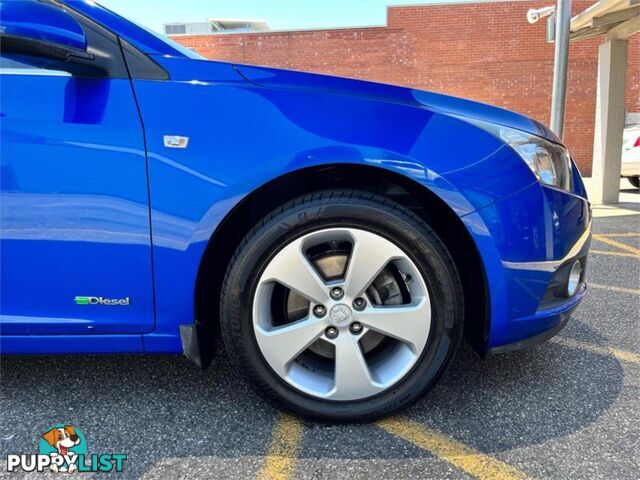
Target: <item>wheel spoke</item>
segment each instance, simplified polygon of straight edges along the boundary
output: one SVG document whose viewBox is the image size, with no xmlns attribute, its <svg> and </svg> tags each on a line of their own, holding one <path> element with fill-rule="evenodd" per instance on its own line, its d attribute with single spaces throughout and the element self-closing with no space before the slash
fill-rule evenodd
<svg viewBox="0 0 640 480">
<path fill-rule="evenodd" d="M 382 307 L 370 308 L 358 314 L 358 320 L 366 327 L 394 338 L 411 346 L 413 352 L 419 352 L 426 342 L 429 332 L 431 314 L 430 309 L 430 303 L 427 299 L 423 299 L 418 305 L 414 306 Z"/>
<path fill-rule="evenodd" d="M 334 388 L 328 398 L 336 400 L 345 400 L 369 396 L 382 390 L 382 386 L 378 385 L 374 380 L 358 343 L 358 338 L 346 333 L 339 336 L 334 342 L 336 355 L 335 366 Z"/>
<path fill-rule="evenodd" d="M 322 319 L 310 318 L 305 319 L 289 325 L 268 330 L 262 327 L 255 327 L 256 338 L 262 352 L 272 367 L 281 375 L 287 375 L 287 366 L 315 341 L 323 335 L 325 323 Z"/>
<path fill-rule="evenodd" d="M 310 263 L 302 250 L 302 240 L 297 240 L 283 248 L 269 264 L 262 276 L 261 283 L 275 281 L 290 289 L 295 291 L 310 301 L 317 304 L 326 304 L 329 298 L 328 293 L 328 289 L 319 275 Z"/>
<path fill-rule="evenodd" d="M 349 261 L 348 268 L 345 280 L 345 293 L 351 298 L 356 298 L 362 295 L 389 262 L 395 259 L 406 258 L 406 255 L 399 248 L 389 241 L 379 236 L 372 233 L 360 230 L 355 230 L 351 232 L 354 241 L 353 248 Z"/>
</svg>

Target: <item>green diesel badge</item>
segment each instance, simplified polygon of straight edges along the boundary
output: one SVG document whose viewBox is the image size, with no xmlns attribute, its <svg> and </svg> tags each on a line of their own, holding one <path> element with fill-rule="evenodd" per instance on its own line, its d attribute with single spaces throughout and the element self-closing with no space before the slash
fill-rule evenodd
<svg viewBox="0 0 640 480">
<path fill-rule="evenodd" d="M 111 299 L 100 297 L 76 296 L 74 300 L 77 305 L 94 305 L 117 306 L 130 306 L 130 297 L 126 297 L 121 299 Z"/>
</svg>

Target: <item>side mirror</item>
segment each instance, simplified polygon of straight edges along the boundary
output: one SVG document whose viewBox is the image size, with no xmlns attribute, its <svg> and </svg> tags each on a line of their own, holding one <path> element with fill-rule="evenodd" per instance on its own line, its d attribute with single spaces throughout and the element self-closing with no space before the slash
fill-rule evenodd
<svg viewBox="0 0 640 480">
<path fill-rule="evenodd" d="M 87 41 L 83 27 L 69 14 L 60 8 L 35 0 L 0 0 L 0 47 L 3 53 L 11 53 L 32 56 L 52 60 L 59 64 L 76 60 L 89 61 L 94 59 L 94 55 L 87 51 Z M 60 65 L 60 70 L 65 68 Z"/>
</svg>

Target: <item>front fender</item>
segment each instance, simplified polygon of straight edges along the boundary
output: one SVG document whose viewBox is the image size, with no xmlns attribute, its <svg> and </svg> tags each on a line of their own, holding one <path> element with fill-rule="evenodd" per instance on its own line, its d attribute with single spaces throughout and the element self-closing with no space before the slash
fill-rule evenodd
<svg viewBox="0 0 640 480">
<path fill-rule="evenodd" d="M 337 163 L 363 165 L 392 171 L 411 179 L 441 198 L 460 217 L 494 203 L 535 181 L 530 171 L 513 151 L 491 135 L 459 119 L 429 110 L 418 102 L 414 105 L 362 96 L 350 96 L 321 92 L 258 87 L 243 80 L 229 64 L 164 58 L 158 60 L 171 74 L 172 81 L 134 80 L 134 86 L 145 128 L 147 144 L 157 317 L 156 330 L 146 343 L 148 351 L 180 351 L 179 324 L 194 323 L 193 298 L 198 269 L 208 241 L 224 219 L 243 198 L 263 185 L 283 175 L 302 169 Z M 162 140 L 165 135 L 189 136 L 188 149 L 166 149 Z M 197 69 L 186 68 L 193 62 Z"/>
</svg>

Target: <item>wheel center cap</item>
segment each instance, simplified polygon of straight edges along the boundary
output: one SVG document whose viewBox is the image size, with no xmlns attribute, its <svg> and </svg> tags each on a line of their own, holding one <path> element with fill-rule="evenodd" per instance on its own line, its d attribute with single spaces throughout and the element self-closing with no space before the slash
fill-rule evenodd
<svg viewBox="0 0 640 480">
<path fill-rule="evenodd" d="M 331 308 L 329 315 L 329 319 L 332 324 L 337 327 L 343 327 L 348 325 L 352 322 L 353 318 L 353 313 L 350 307 L 344 304 L 338 304 Z"/>
</svg>

